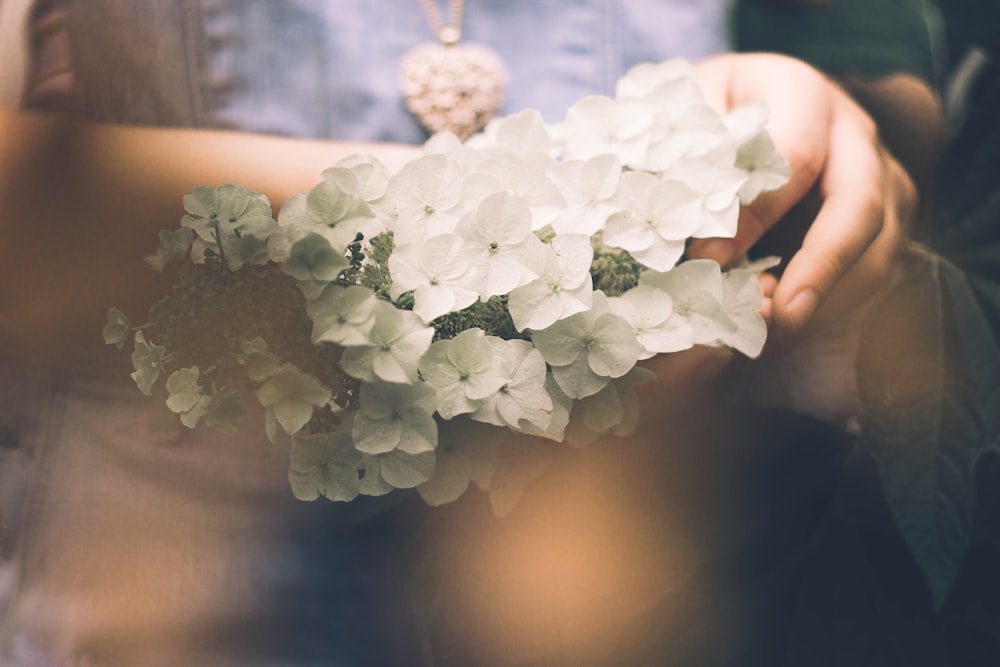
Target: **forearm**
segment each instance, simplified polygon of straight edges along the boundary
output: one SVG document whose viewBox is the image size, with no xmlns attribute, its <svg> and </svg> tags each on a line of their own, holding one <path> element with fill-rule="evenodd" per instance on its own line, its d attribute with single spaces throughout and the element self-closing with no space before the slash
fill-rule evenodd
<svg viewBox="0 0 1000 667">
<path fill-rule="evenodd" d="M 320 172 L 349 154 L 364 152 L 375 154 L 393 168 L 414 155 L 414 147 L 332 142 L 315 142 L 238 133 L 134 128 L 80 124 L 52 115 L 0 109 L 0 200 L 3 204 L 0 231 L 0 341 L 8 353 L 30 355 L 37 351 L 61 350 L 82 337 L 99 339 L 106 309 L 117 304 L 139 318 L 166 286 L 142 259 L 157 248 L 157 231 L 176 227 L 183 213 L 182 197 L 196 185 L 236 182 L 267 194 L 276 208 L 291 194 L 307 190 L 320 181 Z"/>
</svg>

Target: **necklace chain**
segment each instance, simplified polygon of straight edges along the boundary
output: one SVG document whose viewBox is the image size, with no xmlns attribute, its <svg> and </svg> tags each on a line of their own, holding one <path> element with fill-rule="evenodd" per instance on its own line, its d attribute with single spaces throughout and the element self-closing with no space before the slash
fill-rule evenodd
<svg viewBox="0 0 1000 667">
<path fill-rule="evenodd" d="M 463 140 L 484 126 L 501 106 L 507 75 L 503 62 L 495 51 L 484 46 L 465 42 L 459 43 L 466 0 L 447 0 L 447 24 L 439 10 L 442 0 L 419 0 L 430 27 L 437 38 L 437 43 L 420 44 L 407 51 L 401 62 L 401 87 L 407 107 L 431 133 L 450 131 Z"/>
<path fill-rule="evenodd" d="M 449 0 L 448 9 L 448 21 L 445 23 L 439 10 L 437 0 L 419 0 L 433 32 L 443 45 L 452 45 L 458 43 L 461 37 L 465 0 Z"/>
</svg>

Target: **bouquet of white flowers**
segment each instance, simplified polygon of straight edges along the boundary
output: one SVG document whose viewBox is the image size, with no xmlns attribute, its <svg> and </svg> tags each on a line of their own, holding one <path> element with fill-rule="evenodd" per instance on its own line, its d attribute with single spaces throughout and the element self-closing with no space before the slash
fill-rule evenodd
<svg viewBox="0 0 1000 667">
<path fill-rule="evenodd" d="M 291 436 L 291 487 L 298 498 L 344 500 L 415 486 L 432 505 L 457 498 L 472 481 L 489 490 L 499 512 L 511 504 L 520 482 L 534 474 L 546 455 L 539 439 L 583 445 L 602 434 L 626 435 L 637 421 L 633 386 L 651 375 L 636 362 L 700 345 L 726 345 L 752 357 L 760 353 L 766 333 L 756 272 L 748 267 L 728 270 L 709 260 L 683 260 L 689 238 L 734 236 L 741 205 L 787 181 L 788 167 L 765 132 L 766 108 L 748 105 L 722 116 L 705 103 L 687 62 L 637 66 L 618 82 L 615 97 L 592 96 L 578 101 L 559 126 L 547 126 L 533 110 L 498 119 L 464 143 L 447 133 L 431 137 L 422 155 L 393 175 L 373 157 L 353 156 L 326 170 L 313 190 L 289 199 L 274 220 L 267 197 L 234 184 L 196 188 L 186 199 L 181 229 L 160 233 L 161 248 L 147 260 L 158 270 L 176 265 L 179 281 L 138 328 L 112 308 L 104 337 L 110 345 L 134 341 L 132 378 L 146 395 L 166 372 L 167 404 L 188 428 L 202 422 L 232 433 L 249 412 L 243 399 L 252 395 L 263 406 L 268 437 Z"/>
</svg>

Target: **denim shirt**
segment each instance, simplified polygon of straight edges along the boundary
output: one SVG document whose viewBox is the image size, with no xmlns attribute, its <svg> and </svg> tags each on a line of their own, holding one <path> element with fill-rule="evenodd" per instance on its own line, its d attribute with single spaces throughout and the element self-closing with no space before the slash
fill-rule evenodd
<svg viewBox="0 0 1000 667">
<path fill-rule="evenodd" d="M 148 125 L 223 128 L 315 138 L 420 142 L 427 136 L 404 106 L 399 90 L 399 63 L 406 50 L 434 38 L 419 0 L 142 0 L 65 0 L 77 82 L 86 116 L 94 120 Z M 558 122 L 572 102 L 588 94 L 612 94 L 615 80 L 634 64 L 680 56 L 694 60 L 724 49 L 724 0 L 563 0 L 545 3 L 528 0 L 467 0 L 464 14 L 463 41 L 485 44 L 499 52 L 511 75 L 502 114 L 535 107 L 549 122 Z"/>
</svg>

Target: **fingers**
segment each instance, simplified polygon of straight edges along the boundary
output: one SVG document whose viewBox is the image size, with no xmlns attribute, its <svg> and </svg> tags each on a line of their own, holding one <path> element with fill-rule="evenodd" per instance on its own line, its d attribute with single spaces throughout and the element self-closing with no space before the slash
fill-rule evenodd
<svg viewBox="0 0 1000 667">
<path fill-rule="evenodd" d="M 799 333 L 808 324 L 816 326 L 839 319 L 884 285 L 912 219 L 916 195 L 912 182 L 896 161 L 878 147 L 874 129 L 866 118 L 862 120 L 847 109 L 832 127 L 830 156 L 821 182 L 822 206 L 804 239 L 801 247 L 791 259 L 773 295 L 772 316 L 780 332 Z M 822 304 L 822 316 L 811 321 Z"/>
<path fill-rule="evenodd" d="M 777 149 L 792 165 L 791 181 L 780 190 L 765 195 L 742 211 L 736 238 L 698 240 L 688 247 L 689 256 L 710 258 L 726 265 L 744 254 L 781 220 L 785 230 L 794 230 L 794 220 L 806 213 L 811 222 L 765 307 L 779 334 L 796 334 L 809 325 L 832 321 L 857 307 L 885 283 L 913 218 L 916 196 L 911 179 L 883 147 L 872 119 L 834 83 L 803 63 L 782 56 L 764 55 L 722 56 L 699 65 L 699 75 L 708 100 L 722 111 L 750 101 L 764 101 L 772 111 L 768 127 Z M 814 196 L 819 199 L 815 217 L 807 209 Z"/>
<path fill-rule="evenodd" d="M 689 256 L 712 259 L 726 265 L 744 254 L 798 203 L 813 187 L 827 160 L 832 113 L 839 92 L 827 79 L 811 68 L 785 57 L 769 55 L 754 55 L 734 60 L 722 58 L 722 64 L 730 63 L 730 70 L 722 70 L 718 60 L 708 62 L 698 73 L 705 84 L 707 101 L 724 111 L 740 104 L 759 101 L 767 104 L 770 114 L 768 129 L 778 152 L 788 160 L 791 168 L 791 180 L 779 190 L 762 195 L 751 205 L 742 209 L 736 236 L 731 239 L 705 239 L 692 242 L 689 248 Z M 718 79 L 729 76 L 727 87 L 728 95 L 720 94 Z"/>
<path fill-rule="evenodd" d="M 764 318 L 769 330 L 773 328 L 773 294 L 777 284 L 777 280 L 771 273 L 763 273 L 758 276 L 758 280 L 761 287 L 763 299 L 760 311 L 760 315 Z"/>
</svg>

